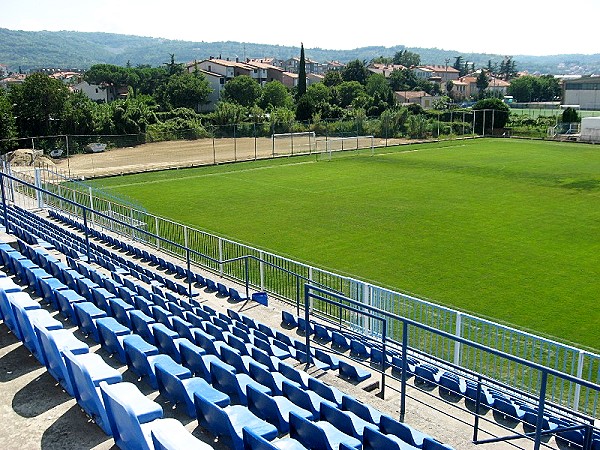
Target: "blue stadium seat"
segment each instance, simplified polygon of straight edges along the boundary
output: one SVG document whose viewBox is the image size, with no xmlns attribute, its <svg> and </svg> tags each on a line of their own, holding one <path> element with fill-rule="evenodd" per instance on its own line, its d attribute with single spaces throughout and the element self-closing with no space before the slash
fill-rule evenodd
<svg viewBox="0 0 600 450">
<path fill-rule="evenodd" d="M 216 283 L 217 289 L 217 295 L 221 297 L 229 297 L 229 289 L 222 283 L 218 282 Z"/>
<path fill-rule="evenodd" d="M 424 438 L 428 437 L 427 434 L 420 432 L 409 425 L 398 421 L 387 415 L 381 415 L 379 430 L 384 434 L 389 435 L 393 435 L 412 446 L 420 448 L 422 447 Z"/>
<path fill-rule="evenodd" d="M 74 387 L 75 397 L 77 402 L 92 419 L 108 435 L 112 434 L 101 395 L 98 389 L 100 382 L 105 382 L 109 384 L 117 383 L 122 381 L 122 376 L 118 371 L 110 366 L 97 354 L 91 353 L 76 355 L 69 350 L 65 350 L 63 353 L 67 370 Z"/>
<path fill-rule="evenodd" d="M 86 336 L 90 336 L 95 342 L 100 342 L 100 336 L 96 324 L 97 319 L 107 316 L 106 312 L 98 307 L 92 302 L 80 302 L 73 305 L 75 313 L 80 329 Z"/>
<path fill-rule="evenodd" d="M 85 297 L 81 296 L 80 294 L 75 291 L 71 289 L 65 290 L 60 290 L 56 292 L 56 297 L 59 306 L 59 310 L 64 317 L 69 319 L 73 324 L 77 324 L 77 319 L 74 311 L 73 304 L 87 301 Z"/>
<path fill-rule="evenodd" d="M 74 389 L 64 361 L 63 352 L 68 349 L 74 354 L 83 354 L 89 352 L 89 347 L 83 342 L 77 339 L 71 331 L 63 329 L 47 330 L 41 326 L 35 326 L 36 332 L 38 337 L 48 372 L 57 380 L 69 395 L 74 396 Z"/>
<path fill-rule="evenodd" d="M 33 309 L 27 310 L 21 305 L 17 303 L 13 303 L 12 305 L 17 324 L 22 336 L 23 343 L 42 365 L 46 365 L 46 363 L 39 339 L 37 337 L 35 329 L 36 325 L 50 331 L 63 328 L 62 323 L 54 318 L 49 312 L 44 309 Z"/>
<path fill-rule="evenodd" d="M 278 366 L 278 371 L 287 378 L 299 385 L 304 389 L 308 389 L 308 385 L 309 375 L 305 372 L 299 370 L 284 362 L 280 362 Z"/>
<path fill-rule="evenodd" d="M 319 341 L 321 343 L 327 343 L 331 342 L 332 338 L 332 332 L 322 325 L 315 322 L 314 326 L 314 330 L 315 340 Z"/>
<path fill-rule="evenodd" d="M 312 422 L 301 417 L 290 411 L 290 438 L 295 439 L 307 448 L 325 450 L 337 450 L 342 443 L 351 448 L 360 449 L 362 444 L 361 441 L 340 431 L 331 424 L 325 421 Z"/>
<path fill-rule="evenodd" d="M 342 334 L 336 331 L 332 331 L 332 349 L 333 349 L 341 353 L 343 353 L 350 349 L 350 340 Z"/>
<path fill-rule="evenodd" d="M 350 356 L 354 358 L 361 359 L 366 359 L 370 358 L 371 354 L 371 349 L 363 342 L 359 340 L 355 339 L 350 339 Z"/>
<path fill-rule="evenodd" d="M 243 433 L 243 438 L 244 448 L 248 450 L 309 450 L 294 439 L 288 437 L 276 439 L 269 441 L 258 435 L 249 429 L 245 427 L 242 429 Z"/>
<path fill-rule="evenodd" d="M 220 352 L 221 360 L 226 363 L 234 367 L 237 373 L 243 373 L 250 374 L 249 364 L 254 361 L 251 356 L 238 353 L 238 350 L 234 348 L 226 346 L 222 346 Z"/>
<path fill-rule="evenodd" d="M 208 382 L 211 382 L 210 367 L 211 363 L 217 361 L 217 362 L 221 361 L 219 356 L 211 354 L 207 354 L 205 350 L 198 346 L 188 341 L 181 341 L 179 348 L 181 355 L 183 365 L 189 369 L 195 376 L 199 376 L 203 378 Z"/>
<path fill-rule="evenodd" d="M 354 414 L 364 420 L 379 426 L 382 414 L 381 412 L 371 406 L 352 397 L 348 395 L 343 395 L 341 408 L 345 411 Z"/>
<path fill-rule="evenodd" d="M 247 391 L 248 409 L 258 417 L 275 426 L 278 430 L 279 435 L 286 435 L 289 431 L 289 413 L 292 411 L 300 416 L 309 420 L 315 420 L 314 416 L 310 411 L 303 409 L 292 402 L 284 396 L 276 395 L 269 395 L 256 389 L 252 386 L 248 386 Z"/>
<path fill-rule="evenodd" d="M 444 388 L 448 392 L 455 395 L 459 395 L 464 396 L 466 392 L 466 383 L 465 379 L 452 372 L 448 371 L 444 371 L 439 380 L 440 389 Z"/>
<path fill-rule="evenodd" d="M 298 325 L 298 323 L 295 316 L 291 313 L 287 311 L 283 310 L 282 311 L 282 325 L 288 328 L 296 328 Z"/>
<path fill-rule="evenodd" d="M 223 409 L 201 397 L 197 395 L 195 397 L 195 403 L 199 425 L 206 429 L 213 435 L 218 437 L 220 442 L 227 448 L 234 450 L 244 450 L 243 436 L 242 429 L 246 427 L 267 440 L 273 440 L 277 435 L 277 428 L 252 414 L 245 406 L 239 405 L 228 406 Z"/>
<path fill-rule="evenodd" d="M 361 440 L 366 427 L 379 430 L 378 426 L 340 409 L 333 407 L 330 405 L 323 403 L 320 410 L 320 420 L 328 422 L 340 431 L 357 439 Z"/>
<path fill-rule="evenodd" d="M 283 381 L 282 386 L 282 394 L 295 404 L 303 409 L 310 411 L 313 415 L 313 417 L 319 417 L 320 413 L 321 403 L 327 403 L 334 407 L 337 407 L 336 403 L 327 400 L 311 390 L 305 390 L 292 382 Z"/>
<path fill-rule="evenodd" d="M 131 322 L 131 326 L 132 332 L 139 335 L 146 341 L 153 345 L 157 342 L 154 337 L 153 330 L 154 325 L 157 323 L 153 317 L 147 315 L 140 311 L 132 310 L 129 315 Z"/>
<path fill-rule="evenodd" d="M 154 389 L 158 389 L 155 370 L 155 365 L 160 361 L 163 365 L 172 364 L 176 364 L 174 360 L 169 356 L 164 354 L 159 354 L 158 349 L 144 340 L 139 335 L 133 334 L 123 342 L 127 365 L 132 372 L 138 375 L 140 379 L 145 379 L 150 386 Z"/>
<path fill-rule="evenodd" d="M 364 430 L 362 441 L 363 445 L 362 450 L 379 450 L 383 449 L 390 450 L 416 450 L 419 448 L 409 444 L 397 437 L 392 435 L 387 435 L 374 429 L 366 428 Z"/>
<path fill-rule="evenodd" d="M 100 337 L 101 344 L 104 350 L 108 352 L 111 355 L 116 354 L 119 361 L 126 364 L 126 358 L 124 348 L 123 340 L 126 336 L 131 334 L 131 330 L 118 322 L 112 317 L 104 317 L 96 320 L 96 323 Z"/>
<path fill-rule="evenodd" d="M 128 303 L 124 300 L 116 297 L 109 300 L 109 305 L 112 312 L 112 316 L 120 323 L 126 327 L 131 329 L 131 322 L 129 312 L 135 309 L 132 305 Z"/>
<path fill-rule="evenodd" d="M 158 347 L 160 352 L 167 354 L 173 358 L 176 362 L 181 363 L 181 356 L 179 348 L 181 341 L 187 341 L 187 339 L 179 337 L 178 333 L 165 326 L 163 323 L 159 323 L 154 325 L 152 329 L 154 334 L 156 346 Z"/>
<path fill-rule="evenodd" d="M 192 418 L 196 418 L 196 410 L 194 404 L 194 395 L 196 394 L 221 407 L 229 406 L 230 400 L 228 395 L 216 389 L 201 377 L 183 377 L 180 375 L 183 369 L 187 370 L 191 376 L 191 372 L 182 366 L 170 364 L 164 365 L 159 361 L 154 366 L 159 390 L 162 395 L 174 404 L 184 403 L 186 414 Z"/>
<path fill-rule="evenodd" d="M 56 298 L 56 293 L 61 290 L 65 290 L 69 288 L 64 284 L 57 278 L 53 277 L 46 279 L 40 279 L 39 284 L 42 291 L 42 296 L 45 303 L 51 304 L 53 308 L 58 309 L 58 302 Z"/>
<path fill-rule="evenodd" d="M 308 380 L 308 388 L 327 400 L 336 404 L 337 407 L 341 407 L 342 403 L 342 399 L 344 394 L 338 389 L 332 386 L 328 385 L 321 381 L 311 376 Z"/>
<path fill-rule="evenodd" d="M 174 433 L 180 430 L 180 422 L 175 419 L 163 419 L 163 411 L 160 405 L 144 396 L 134 384 L 125 382 L 112 384 L 101 382 L 100 387 L 110 426 L 115 443 L 121 450 L 154 450 L 151 434 L 153 427 L 159 425 L 164 433 Z M 164 431 L 164 427 L 169 428 Z"/>
<path fill-rule="evenodd" d="M 229 290 L 229 296 L 232 302 L 240 302 L 248 300 L 248 296 L 244 293 L 245 294 L 241 294 L 236 288 L 230 287 Z"/>
<path fill-rule="evenodd" d="M 201 441 L 188 431 L 181 422 L 164 424 L 161 420 L 152 426 L 151 434 L 154 450 L 210 450 L 214 448 L 210 445 Z"/>
<path fill-rule="evenodd" d="M 247 405 L 247 400 L 246 389 L 250 385 L 263 392 L 271 395 L 271 390 L 255 381 L 248 375 L 244 373 L 239 374 L 235 373 L 231 366 L 224 363 L 215 361 L 210 364 L 211 381 L 212 385 L 217 389 L 229 395 L 232 403 Z"/>
<path fill-rule="evenodd" d="M 341 377 L 353 382 L 359 383 L 367 379 L 371 376 L 371 372 L 367 370 L 344 361 L 340 360 L 338 369 L 340 377 Z"/>
<path fill-rule="evenodd" d="M 284 380 L 290 383 L 295 383 L 279 372 L 271 372 L 264 366 L 252 360 L 249 363 L 249 373 L 250 377 L 260 384 L 267 387 L 275 395 L 282 395 L 282 384 Z M 296 383 L 299 388 L 300 385 Z"/>
<path fill-rule="evenodd" d="M 13 305 L 19 305 L 24 310 L 36 310 L 41 308 L 40 304 L 31 298 L 29 294 L 20 290 L 13 290 L 10 292 L 0 291 L 0 303 L 5 324 L 15 335 L 20 340 L 24 340 L 14 312 Z"/>
</svg>

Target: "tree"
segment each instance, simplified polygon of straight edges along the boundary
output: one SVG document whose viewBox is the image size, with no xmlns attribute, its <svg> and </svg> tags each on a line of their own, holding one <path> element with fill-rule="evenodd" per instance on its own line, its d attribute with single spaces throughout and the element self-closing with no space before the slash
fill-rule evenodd
<svg viewBox="0 0 600 450">
<path fill-rule="evenodd" d="M 445 85 L 446 91 L 449 97 L 452 99 L 453 97 L 452 91 L 454 87 L 454 83 L 453 80 L 448 80 Z"/>
<path fill-rule="evenodd" d="M 170 62 L 164 64 L 167 68 L 168 73 L 170 76 L 182 74 L 185 70 L 183 64 L 175 62 L 175 56 L 174 54 L 170 54 Z"/>
<path fill-rule="evenodd" d="M 498 70 L 498 74 L 505 80 L 509 80 L 517 76 L 516 64 L 514 60 L 513 60 L 511 56 L 505 56 L 503 60 L 500 64 L 500 66 Z"/>
<path fill-rule="evenodd" d="M 224 86 L 221 98 L 225 101 L 233 102 L 245 107 L 256 105 L 261 96 L 261 87 L 252 77 L 245 75 L 240 75 L 228 81 Z"/>
<path fill-rule="evenodd" d="M 184 73 L 170 76 L 165 84 L 161 86 L 157 89 L 157 99 L 162 103 L 164 108 L 169 109 L 182 107 L 197 110 L 199 105 L 207 102 L 208 97 L 212 91 L 209 83 L 204 76 L 200 72 L 192 73 Z"/>
<path fill-rule="evenodd" d="M 580 118 L 579 115 L 575 109 L 571 107 L 568 107 L 563 111 L 562 116 L 562 122 L 565 123 L 571 123 L 580 122 Z"/>
<path fill-rule="evenodd" d="M 325 75 L 323 79 L 323 84 L 327 85 L 325 86 L 332 87 L 338 85 L 343 82 L 343 80 L 341 74 L 338 70 L 329 70 Z"/>
<path fill-rule="evenodd" d="M 79 92 L 70 95 L 65 104 L 61 119 L 61 132 L 65 134 L 71 134 L 82 135 L 95 133 L 94 111 L 98 105 L 88 98 L 85 94 Z"/>
<path fill-rule="evenodd" d="M 476 86 L 478 90 L 479 99 L 480 98 L 484 98 L 485 96 L 485 92 L 486 90 L 489 85 L 489 80 L 487 74 L 485 70 L 481 70 L 478 75 L 476 79 Z"/>
<path fill-rule="evenodd" d="M 17 124 L 20 136 L 40 136 L 58 134 L 59 128 L 59 121 L 69 94 L 67 87 L 60 81 L 41 73 L 35 73 L 28 76 L 22 84 L 13 86 L 10 92 L 11 103 L 15 105 L 15 109 L 18 113 Z"/>
<path fill-rule="evenodd" d="M 306 76 L 305 57 L 303 43 L 301 43 L 300 57 L 299 66 L 298 77 L 297 94 L 298 98 L 302 97 L 306 92 L 307 87 L 306 86 Z"/>
<path fill-rule="evenodd" d="M 510 111 L 510 108 L 501 100 L 497 98 L 488 98 L 477 101 L 472 107 L 473 111 L 480 111 L 485 110 L 485 114 L 482 112 L 475 114 L 475 129 L 478 133 L 482 132 L 485 126 L 485 129 L 498 128 L 503 128 L 508 120 Z M 484 123 L 484 116 L 485 118 L 485 125 Z"/>
<path fill-rule="evenodd" d="M 337 92 L 341 107 L 344 108 L 350 106 L 354 100 L 361 95 L 365 93 L 365 88 L 362 84 L 357 81 L 346 81 L 335 87 L 335 89 Z"/>
<path fill-rule="evenodd" d="M 215 111 L 211 115 L 213 122 L 217 125 L 227 125 L 238 124 L 244 121 L 247 114 L 247 108 L 237 103 L 222 101 L 217 104 Z"/>
<path fill-rule="evenodd" d="M 413 71 L 409 69 L 404 69 L 400 70 L 395 70 L 390 74 L 389 81 L 390 86 L 393 91 L 405 91 L 412 90 L 417 84 L 417 79 Z"/>
<path fill-rule="evenodd" d="M 17 137 L 17 131 L 16 124 L 12 109 L 12 103 L 4 89 L 0 89 L 0 151 L 5 151 L 12 150 L 18 143 L 9 141 L 9 140 Z"/>
<path fill-rule="evenodd" d="M 560 85 L 557 79 L 550 75 L 539 76 L 525 75 L 512 80 L 507 92 L 514 97 L 517 102 L 546 101 L 552 101 L 557 99 L 561 93 Z"/>
<path fill-rule="evenodd" d="M 342 69 L 341 76 L 344 81 L 356 81 L 365 86 L 366 81 L 369 76 L 369 72 L 364 62 L 362 62 L 358 60 L 351 61 Z"/>
<path fill-rule="evenodd" d="M 262 90 L 262 94 L 260 100 L 260 105 L 263 109 L 268 111 L 280 107 L 291 108 L 293 104 L 293 99 L 287 88 L 280 82 L 275 80 L 265 84 Z"/>
<path fill-rule="evenodd" d="M 459 71 L 459 76 L 463 77 L 462 76 L 466 75 L 467 71 L 467 64 L 468 63 L 464 62 L 463 57 L 459 55 L 455 57 L 455 61 L 453 65 L 453 68 Z"/>
<path fill-rule="evenodd" d="M 402 65 L 408 68 L 412 66 L 418 66 L 420 63 L 420 55 L 405 49 L 395 53 L 393 60 L 393 64 Z"/>
</svg>

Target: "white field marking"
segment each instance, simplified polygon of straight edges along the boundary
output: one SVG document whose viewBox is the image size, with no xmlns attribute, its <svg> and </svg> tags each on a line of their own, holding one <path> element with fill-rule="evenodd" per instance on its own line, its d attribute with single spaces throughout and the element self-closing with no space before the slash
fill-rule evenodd
<svg viewBox="0 0 600 450">
<path fill-rule="evenodd" d="M 418 152 L 422 151 L 433 150 L 453 148 L 464 147 L 468 146 L 465 144 L 460 144 L 458 145 L 453 145 L 436 147 L 418 148 L 411 150 L 406 150 L 394 152 L 380 153 L 375 153 L 374 156 L 383 156 L 396 155 L 406 153 Z"/>
<path fill-rule="evenodd" d="M 214 176 L 229 175 L 240 173 L 249 172 L 280 167 L 284 167 L 308 164 L 312 164 L 316 161 L 305 161 L 303 162 L 299 162 L 284 164 L 265 166 L 230 171 L 201 174 L 191 176 L 179 177 L 175 179 L 170 179 L 152 180 L 133 183 L 125 183 L 102 188 L 106 190 L 141 185 L 157 184 L 182 180 L 188 180 Z"/>
</svg>

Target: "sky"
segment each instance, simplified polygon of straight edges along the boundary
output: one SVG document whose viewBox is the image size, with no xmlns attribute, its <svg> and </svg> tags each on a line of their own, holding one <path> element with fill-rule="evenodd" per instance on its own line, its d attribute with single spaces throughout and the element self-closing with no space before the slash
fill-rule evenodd
<svg viewBox="0 0 600 450">
<path fill-rule="evenodd" d="M 600 54 L 600 40 L 598 36 L 598 19 L 600 15 L 600 0 L 514 0 L 457 2 L 449 0 L 379 0 L 372 4 L 368 1 L 334 1 L 330 0 L 272 1 L 253 2 L 247 0 L 209 1 L 193 0 L 78 0 L 0 0 L 0 28 L 31 31 L 57 31 L 61 30 L 116 33 L 200 42 L 229 41 L 290 46 L 299 46 L 303 41 L 305 48 L 344 49 L 372 46 L 392 47 L 396 45 L 506 55 L 546 55 L 568 53 Z"/>
</svg>

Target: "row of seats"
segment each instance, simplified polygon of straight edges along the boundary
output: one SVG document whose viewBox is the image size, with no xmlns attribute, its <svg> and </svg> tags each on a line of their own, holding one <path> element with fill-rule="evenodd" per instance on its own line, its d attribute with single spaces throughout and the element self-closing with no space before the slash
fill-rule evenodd
<svg viewBox="0 0 600 450">
<path fill-rule="evenodd" d="M 76 337 L 72 331 L 68 330 L 45 309 L 10 278 L 4 272 L 0 272 L 0 319 L 23 343 L 69 394 L 74 397 L 85 412 L 108 436 L 112 436 L 119 448 L 158 449 L 188 448 L 207 450 L 210 446 L 200 441 L 188 432 L 180 422 L 174 419 L 164 419 L 162 407 L 144 396 L 134 384 L 122 382 L 121 373 L 106 363 L 100 355 L 91 352 L 87 344 Z M 15 259 L 13 265 L 5 265 L 4 269 L 16 274 L 20 268 Z M 2 248 L 8 252 L 7 244 L 1 243 Z"/>
<path fill-rule="evenodd" d="M 248 403 L 248 395 L 243 392 L 243 387 L 245 387 L 247 392 L 252 392 L 252 387 L 265 386 L 260 383 L 253 383 L 249 378 L 251 373 L 255 378 L 264 377 L 260 380 L 268 380 L 272 378 L 269 371 L 260 366 L 258 362 L 248 361 L 248 367 L 249 371 L 248 374 L 236 374 L 235 381 L 232 376 L 233 371 L 228 368 L 222 367 L 218 360 L 213 360 L 210 366 L 211 383 L 215 384 L 241 404 Z M 104 344 L 109 352 L 114 352 L 119 355 L 121 348 L 121 343 L 123 353 L 121 357 L 132 362 L 132 367 L 134 367 L 134 361 L 139 361 L 140 358 L 136 358 L 133 351 L 126 353 L 128 348 L 135 348 L 139 354 L 145 352 L 140 350 L 139 345 L 132 344 L 132 340 L 124 329 L 122 324 L 115 323 L 115 321 L 109 321 L 102 317 L 96 318 L 96 324 L 98 328 L 98 334 L 100 340 L 104 340 Z M 298 388 L 292 381 L 281 381 L 281 394 L 287 393 L 289 397 L 285 397 L 291 402 L 290 398 L 297 398 L 293 396 L 301 397 L 306 403 L 310 402 L 313 415 L 320 414 L 320 409 L 317 409 L 313 401 L 317 398 L 317 395 L 307 398 L 303 395 L 306 391 Z M 174 335 L 168 336 L 167 328 L 165 323 L 157 323 L 153 330 L 155 337 L 167 334 L 162 338 L 168 343 L 171 336 L 172 343 L 163 344 L 161 348 L 176 355 L 174 343 L 179 341 L 180 358 L 186 351 L 186 345 L 181 346 L 183 338 L 178 338 Z M 173 370 L 172 365 L 167 365 L 167 369 L 162 369 L 160 363 L 155 363 L 154 372 L 156 379 L 156 385 L 165 392 L 169 392 L 166 387 L 173 383 L 174 378 L 166 375 Z M 309 391 L 320 388 L 326 392 L 330 392 L 329 396 L 333 399 L 338 399 L 343 398 L 339 392 L 337 396 L 333 393 L 332 388 L 324 384 L 313 378 L 308 378 L 308 385 L 303 388 Z M 234 320 L 239 321 L 245 325 L 250 324 L 254 326 L 250 335 L 260 345 L 263 345 L 258 342 L 266 342 L 263 336 L 259 336 L 261 332 L 258 325 L 248 318 L 244 322 L 244 317 L 240 316 L 236 319 L 232 319 L 226 315 L 232 323 Z M 213 322 L 201 321 L 205 323 L 205 327 L 204 331 L 210 331 L 214 334 L 220 335 L 220 334 L 214 323 L 215 322 L 222 326 L 226 325 L 230 326 L 234 324 L 226 322 L 225 317 L 210 316 L 213 317 Z M 74 304 L 74 311 L 82 311 L 75 314 L 75 316 L 82 316 L 81 323 L 85 323 L 85 314 L 82 307 L 85 302 L 78 302 Z M 161 320 L 172 325 L 178 321 L 182 317 L 173 315 L 171 316 L 167 313 L 166 317 Z M 196 350 L 188 353 L 194 354 L 196 362 L 202 348 L 194 348 L 188 341 L 187 350 Z M 220 358 L 227 355 L 228 351 L 231 356 L 236 354 L 222 345 L 220 346 L 221 353 Z M 115 305 L 124 306 L 121 304 L 109 298 L 108 305 L 113 307 L 113 312 L 119 310 L 118 306 L 115 309 Z M 186 405 L 187 410 L 190 415 L 192 414 L 191 407 L 188 394 L 188 401 Z M 166 310 L 159 306 L 155 305 L 154 311 L 161 311 L 164 315 Z M 273 366 L 274 356 L 270 355 L 265 362 L 269 363 Z M 203 344 L 208 348 L 212 348 L 210 339 Z M 189 333 L 190 328 L 189 325 L 182 328 L 185 333 Z M 252 352 L 252 355 L 260 355 L 258 348 Z M 265 394 L 264 388 L 259 388 L 257 392 Z M 87 323 L 93 323 L 93 319 L 87 317 Z M 271 386 L 275 389 L 277 384 L 271 381 Z M 244 336 L 249 336 L 248 330 L 241 330 L 245 332 Z M 302 380 L 302 376 L 295 375 L 297 379 Z M 229 327 L 232 339 L 235 336 Z M 205 373 L 207 367 L 203 367 L 202 373 Z M 257 412 L 265 408 L 255 408 Z M 126 336 L 119 339 L 122 333 Z M 265 331 L 269 328 L 260 327 Z M 194 360 L 194 357 L 190 358 L 188 354 L 188 359 Z M 209 399 L 215 401 L 214 396 Z M 135 314 L 131 317 L 140 317 Z M 324 403 L 322 399 L 318 404 Z M 289 369 L 295 370 L 290 365 Z M 250 405 L 256 404 L 251 401 Z M 190 318 L 190 313 L 186 317 Z M 217 351 L 215 346 L 213 351 Z M 246 375 L 244 378 L 240 375 Z M 160 336 L 157 340 L 161 340 Z M 151 356 L 159 356 L 155 354 Z M 145 354 L 143 357 L 149 356 Z M 175 305 L 175 302 L 170 303 Z M 233 316 L 235 313 L 231 313 Z M 169 322 L 169 316 L 171 319 Z"/>
<path fill-rule="evenodd" d="M 536 427 L 539 409 L 529 401 L 516 396 L 512 396 L 496 387 L 478 383 L 475 379 L 462 376 L 450 369 L 421 361 L 407 354 L 406 361 L 408 378 L 414 376 L 416 384 L 438 387 L 441 393 L 457 396 L 476 402 L 478 398 L 481 406 L 495 411 L 502 418 L 521 422 L 527 427 Z M 381 367 L 385 357 L 387 367 L 391 366 L 392 374 L 398 377 L 402 374 L 403 359 L 400 351 L 388 348 L 384 356 L 381 344 L 367 340 L 356 334 L 350 334 L 316 321 L 309 321 L 284 310 L 282 314 L 282 325 L 289 329 L 297 329 L 304 334 L 308 334 L 318 344 L 328 346 L 337 353 L 364 362 L 368 362 Z M 567 444 L 583 445 L 585 438 L 585 429 L 565 430 L 561 429 L 577 426 L 576 422 L 570 418 L 551 413 L 546 409 L 542 422 L 542 431 L 554 431 L 557 439 Z M 594 431 L 592 448 L 600 448 L 600 433 Z"/>
<path fill-rule="evenodd" d="M 123 329 L 124 325 L 120 322 L 121 328 L 117 323 L 106 320 L 102 317 L 98 317 L 96 320 L 96 324 L 98 325 L 97 336 L 103 341 L 103 345 L 111 352 L 113 352 L 126 361 L 128 356 L 125 353 L 125 348 L 133 347 L 139 350 L 138 346 L 130 344 L 131 339 L 123 338 L 119 340 L 120 333 L 127 334 L 127 332 Z M 235 381 L 227 381 L 232 372 L 229 368 L 218 367 L 221 366 L 214 361 L 210 366 L 211 382 L 217 384 L 224 390 L 230 390 L 230 394 L 235 398 L 237 402 L 247 403 L 247 397 L 244 393 L 240 394 L 242 390 L 239 386 L 239 378 L 245 378 L 238 375 Z M 294 382 L 281 380 L 280 389 L 277 389 L 277 383 L 272 381 L 273 377 L 268 370 L 263 367 L 256 361 L 248 361 L 248 372 L 245 379 L 247 380 L 251 373 L 256 378 L 262 377 L 262 380 L 268 380 L 267 383 L 271 383 L 273 390 L 279 390 L 278 394 L 281 393 L 283 397 L 284 389 L 289 396 L 300 395 L 305 393 L 302 389 L 298 389 L 298 385 Z M 269 337 L 259 329 L 259 327 L 254 324 L 253 330 L 249 335 L 246 330 L 240 329 L 244 332 L 243 336 L 247 337 L 250 336 L 252 340 L 256 342 L 258 346 L 263 346 L 263 349 L 269 357 L 266 362 L 272 366 L 267 368 L 276 369 L 275 364 L 272 364 L 276 357 L 274 354 L 269 355 L 269 351 L 273 353 L 273 340 L 275 337 L 271 337 L 271 341 L 269 341 Z M 67 299 L 67 301 L 62 300 L 62 304 L 73 305 L 69 311 L 67 305 L 66 309 L 63 305 L 63 312 L 69 317 L 77 321 L 77 316 L 82 316 L 81 323 L 85 323 L 89 324 L 94 323 L 94 318 L 88 317 L 86 323 L 84 318 L 86 312 L 82 306 L 87 303 L 93 303 L 91 302 L 74 301 Z M 127 298 L 121 298 L 122 302 L 117 301 L 117 299 L 110 298 L 110 301 L 106 302 L 107 298 L 104 298 L 105 304 L 108 303 L 108 307 L 112 308 L 112 313 L 117 317 L 121 317 L 121 321 L 127 321 L 127 311 L 130 311 L 123 304 Z M 303 389 L 311 391 L 320 388 L 329 393 L 329 394 L 333 401 L 337 396 L 338 407 L 341 406 L 342 393 L 333 394 L 331 387 L 325 385 L 314 378 L 311 378 L 307 381 L 310 386 L 306 385 Z M 215 326 L 214 322 L 221 321 L 220 326 L 227 326 L 231 337 L 235 337 L 232 327 L 236 324 L 227 323 L 222 316 L 222 318 L 214 317 L 213 323 L 205 320 L 205 329 L 201 331 L 208 331 L 218 335 Z M 96 288 L 82 281 L 81 278 L 75 278 L 75 286 L 81 290 L 78 293 L 86 296 L 88 300 L 94 299 L 93 293 Z M 158 387 L 169 385 L 164 380 L 163 370 L 160 364 L 156 366 L 159 370 L 155 370 L 156 383 Z M 89 271 L 89 267 L 85 267 L 85 263 L 78 262 L 72 259 L 69 262 L 69 266 L 73 269 L 77 268 Z M 169 337 L 176 339 L 173 335 L 168 336 L 168 332 L 165 333 L 166 329 L 165 323 L 158 323 L 155 332 L 158 331 L 158 335 L 161 336 L 160 325 L 164 325 L 165 327 L 162 331 L 163 335 L 166 334 L 166 339 L 162 339 L 168 341 Z M 296 348 L 299 345 L 297 344 L 292 348 L 288 347 L 288 352 L 291 357 L 291 353 L 301 353 L 301 351 Z M 177 354 L 174 350 L 173 341 L 170 345 L 168 344 L 162 347 L 161 350 L 169 349 L 172 353 Z M 185 333 L 189 334 L 190 325 L 186 324 L 180 324 L 180 330 L 186 330 Z M 312 414 L 320 416 L 321 412 L 320 409 L 315 408 L 314 404 L 311 406 L 312 410 Z M 250 355 L 261 355 L 260 348 L 257 347 L 251 350 Z M 167 311 L 162 307 L 164 306 L 154 305 L 153 308 L 154 311 L 161 311 L 157 308 L 161 308 L 163 314 Z M 169 321 L 168 314 L 161 319 L 173 326 L 173 320 Z M 229 350 L 230 355 L 236 353 L 221 346 L 220 350 L 222 350 L 226 355 Z M 247 350 L 250 345 L 254 345 L 254 342 L 253 342 L 243 344 Z M 240 317 L 237 320 L 247 326 L 248 320 L 244 324 L 244 319 Z M 271 331 L 271 329 L 263 326 L 262 331 Z M 234 384 L 238 384 L 237 390 L 231 390 Z M 265 386 L 260 383 L 254 383 L 255 388 L 259 386 Z M 177 304 L 176 300 L 168 303 L 173 305 Z M 180 315 L 173 318 L 176 319 L 184 319 Z M 188 403 L 188 411 L 191 415 L 191 409 Z M 127 300 L 132 301 L 132 297 L 130 295 Z M 221 330 L 219 337 L 224 337 Z M 210 344 L 205 343 L 206 347 L 210 347 Z M 284 349 L 280 347 L 274 347 L 280 350 Z M 117 276 L 113 275 L 113 279 L 119 277 Z M 116 293 L 122 294 L 118 289 Z M 102 296 L 96 296 L 96 298 L 102 298 Z M 189 318 L 189 314 L 183 317 Z M 180 321 L 174 320 L 175 324 Z M 303 380 L 301 375 L 298 379 Z M 67 270 L 66 273 L 73 274 Z M 232 343 L 236 341 L 231 338 Z M 181 314 L 184 311 L 178 310 Z M 214 401 L 214 397 L 209 399 Z M 181 301 L 179 301 L 179 305 L 181 306 Z M 148 303 L 143 303 L 147 306 L 148 306 Z M 246 388 L 248 387 L 248 383 L 246 383 Z M 70 280 L 70 284 L 74 281 Z M 288 397 L 288 401 L 292 401 Z M 98 305 L 95 305 L 99 310 Z M 189 310 L 185 312 L 190 313 Z M 197 351 L 193 353 L 200 353 Z M 314 395 L 313 399 L 317 397 Z M 61 301 L 57 301 L 58 304 Z"/>
</svg>

